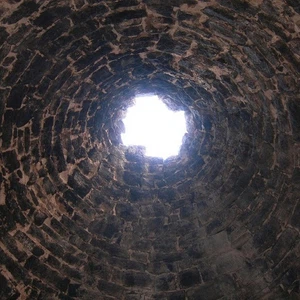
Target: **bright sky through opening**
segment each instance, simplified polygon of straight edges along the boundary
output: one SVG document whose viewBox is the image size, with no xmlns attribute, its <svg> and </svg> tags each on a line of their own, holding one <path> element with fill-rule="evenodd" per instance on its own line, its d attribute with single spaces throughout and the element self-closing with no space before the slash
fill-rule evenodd
<svg viewBox="0 0 300 300">
<path fill-rule="evenodd" d="M 165 159 L 169 157 L 178 155 L 179 150 L 181 146 L 183 137 L 186 132 L 186 122 L 184 114 L 184 111 L 170 111 L 165 104 L 156 96 L 150 95 L 152 96 L 140 96 L 135 98 L 135 105 L 128 108 L 126 116 L 123 120 L 125 127 L 125 132 L 121 137 L 125 146 L 136 145 L 145 146 L 147 156 L 158 157 Z"/>
</svg>

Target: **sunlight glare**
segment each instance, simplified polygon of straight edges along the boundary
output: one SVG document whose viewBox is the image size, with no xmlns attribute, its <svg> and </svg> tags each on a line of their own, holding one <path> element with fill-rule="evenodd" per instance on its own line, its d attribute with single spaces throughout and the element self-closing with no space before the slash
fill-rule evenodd
<svg viewBox="0 0 300 300">
<path fill-rule="evenodd" d="M 121 137 L 125 146 L 136 145 L 145 146 L 147 156 L 158 157 L 165 159 L 171 156 L 178 155 L 179 150 L 182 143 L 182 139 L 186 131 L 186 124 L 184 111 L 170 111 L 167 107 L 158 97 L 159 96 L 140 96 L 135 98 L 135 105 L 128 108 L 126 116 L 123 120 L 125 127 L 125 132 Z"/>
</svg>

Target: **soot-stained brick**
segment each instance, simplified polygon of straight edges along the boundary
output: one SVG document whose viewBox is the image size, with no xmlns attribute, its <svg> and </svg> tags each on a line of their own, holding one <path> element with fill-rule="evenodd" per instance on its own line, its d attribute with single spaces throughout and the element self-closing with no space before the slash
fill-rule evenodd
<svg viewBox="0 0 300 300">
<path fill-rule="evenodd" d="M 72 20 L 77 23 L 78 22 L 84 22 L 89 19 L 92 18 L 101 18 L 108 10 L 106 6 L 100 3 L 100 5 L 98 2 L 98 5 L 92 6 L 88 6 L 78 11 L 72 13 L 71 16 Z"/>
<path fill-rule="evenodd" d="M 157 290 L 160 291 L 165 291 L 172 290 L 175 288 L 176 284 L 176 280 L 174 275 L 170 274 L 166 275 L 162 275 L 157 278 L 156 281 L 155 285 Z"/>
<path fill-rule="evenodd" d="M 20 84 L 13 88 L 7 100 L 7 107 L 16 108 L 20 108 L 25 97 L 28 91 L 28 87 L 22 84 Z"/>
<path fill-rule="evenodd" d="M 0 29 L 0 44 L 3 44 L 7 37 L 9 36 L 5 29 L 6 28 L 1 26 Z"/>
<path fill-rule="evenodd" d="M 140 287 L 145 287 L 150 285 L 152 281 L 150 276 L 148 274 L 137 272 L 125 272 L 123 279 L 125 286 L 131 287 L 135 286 Z"/>
<path fill-rule="evenodd" d="M 25 106 L 23 107 L 17 111 L 16 116 L 16 125 L 17 127 L 21 127 L 28 123 L 31 120 L 33 116 L 33 109 L 29 107 Z"/>
<path fill-rule="evenodd" d="M 70 280 L 62 277 L 55 271 L 54 271 L 48 267 L 44 264 L 40 262 L 40 260 L 34 256 L 32 256 L 26 261 L 25 266 L 25 268 L 29 270 L 34 271 L 37 276 L 44 279 L 45 280 L 58 287 L 58 289 L 62 291 L 66 291 Z"/>
<path fill-rule="evenodd" d="M 4 299 L 17 299 L 20 295 L 20 294 L 7 279 L 7 278 L 0 274 L 0 297 Z"/>
<path fill-rule="evenodd" d="M 8 24 L 12 24 L 17 22 L 23 18 L 29 17 L 32 13 L 38 10 L 39 6 L 35 1 L 24 1 L 12 14 L 12 15 L 5 20 Z"/>
<path fill-rule="evenodd" d="M 108 69 L 107 67 L 104 67 L 100 69 L 93 74 L 91 78 L 92 79 L 94 83 L 98 84 L 104 81 L 111 76 L 112 76 L 112 74 Z"/>
<path fill-rule="evenodd" d="M 9 170 L 7 171 L 12 172 L 20 167 L 20 164 L 17 158 L 17 155 L 15 151 L 13 150 L 11 151 L 7 151 L 2 153 L 2 156 L 4 161 L 5 167 Z"/>
<path fill-rule="evenodd" d="M 116 208 L 116 212 L 119 216 L 125 220 L 130 221 L 136 220 L 138 216 L 137 217 L 137 212 L 133 207 L 133 206 L 128 203 L 129 204 L 123 203 L 119 203 L 121 204 L 117 204 Z"/>
<path fill-rule="evenodd" d="M 300 136 L 299 132 L 300 126 L 300 104 L 295 101 L 290 101 L 289 104 L 289 108 L 291 119 L 292 127 L 293 131 L 293 135 L 294 135 L 296 140 L 300 140 Z"/>
<path fill-rule="evenodd" d="M 137 10 L 133 11 L 124 11 L 110 15 L 105 18 L 105 24 L 114 24 L 124 22 L 122 21 L 133 19 L 145 17 L 147 14 L 145 10 Z"/>
<path fill-rule="evenodd" d="M 33 21 L 34 24 L 41 27 L 46 28 L 52 25 L 58 19 L 67 15 L 71 12 L 71 8 L 70 7 L 60 6 L 52 8 L 51 8 L 44 11 Z"/>
<path fill-rule="evenodd" d="M 97 287 L 100 291 L 105 293 L 108 295 L 112 295 L 117 297 L 121 297 L 124 291 L 124 289 L 122 286 L 109 282 L 108 282 L 104 280 L 99 280 Z"/>
<path fill-rule="evenodd" d="M 189 46 L 188 44 L 182 43 L 178 41 L 174 41 L 170 36 L 166 35 L 162 37 L 161 37 L 157 45 L 158 49 L 164 52 L 173 53 L 175 53 L 179 55 L 182 55 L 188 50 Z"/>
<path fill-rule="evenodd" d="M 139 174 L 135 174 L 130 172 L 125 171 L 127 172 L 124 172 L 124 182 L 129 185 L 132 186 L 137 186 L 141 185 L 141 176 Z"/>
<path fill-rule="evenodd" d="M 194 269 L 187 270 L 182 272 L 179 274 L 180 282 L 181 286 L 184 288 L 192 286 L 200 283 L 201 282 L 200 275 L 198 269 L 194 268 Z"/>
<path fill-rule="evenodd" d="M 22 75 L 21 82 L 26 85 L 27 84 L 35 85 L 39 83 L 44 75 L 49 69 L 50 65 L 51 65 L 49 60 L 48 60 L 44 57 L 40 55 L 36 55 L 32 61 L 31 62 L 27 71 Z"/>
<path fill-rule="evenodd" d="M 24 284 L 28 284 L 30 281 L 28 274 L 24 268 L 16 262 L 10 257 L 5 254 L 6 253 L 1 250 L 0 251 L 0 261 L 2 265 L 6 265 L 5 266 L 9 272 L 13 275 L 16 280 L 25 282 L 24 283 Z"/>
<path fill-rule="evenodd" d="M 81 197 L 83 197 L 89 192 L 91 188 L 91 184 L 90 182 L 80 171 L 76 170 L 75 171 L 72 176 L 69 176 L 68 183 Z"/>
<path fill-rule="evenodd" d="M 107 54 L 112 50 L 110 46 L 106 44 L 97 49 L 92 53 L 86 55 L 80 58 L 76 61 L 75 65 L 78 70 L 83 69 L 87 66 L 95 62 Z"/>
</svg>

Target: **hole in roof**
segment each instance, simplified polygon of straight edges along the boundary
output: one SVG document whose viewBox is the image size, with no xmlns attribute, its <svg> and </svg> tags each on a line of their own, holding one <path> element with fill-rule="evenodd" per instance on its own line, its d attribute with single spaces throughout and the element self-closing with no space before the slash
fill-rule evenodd
<svg viewBox="0 0 300 300">
<path fill-rule="evenodd" d="M 135 97 L 133 106 L 128 108 L 126 115 L 123 121 L 125 128 L 125 133 L 121 134 L 122 141 L 125 146 L 144 146 L 146 150 L 145 155 L 153 157 L 157 157 L 165 159 L 169 157 L 178 155 L 182 143 L 183 135 L 187 132 L 185 115 L 184 111 L 175 111 L 168 109 L 168 108 L 157 95 L 143 95 Z"/>
</svg>

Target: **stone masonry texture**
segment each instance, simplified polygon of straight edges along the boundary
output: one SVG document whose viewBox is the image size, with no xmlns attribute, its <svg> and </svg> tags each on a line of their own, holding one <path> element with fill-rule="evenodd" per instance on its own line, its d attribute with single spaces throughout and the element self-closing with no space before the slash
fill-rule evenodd
<svg viewBox="0 0 300 300">
<path fill-rule="evenodd" d="M 300 6 L 299 0 L 106 0 L 2 0 L 0 7 L 0 299 L 39 300 L 55 299 L 146 300 L 195 300 L 300 299 Z M 152 93 L 160 96 L 170 109 L 186 111 L 188 129 L 179 155 L 165 160 L 145 156 L 143 147 L 126 147 L 121 143 L 122 119 L 136 94 Z"/>
</svg>

